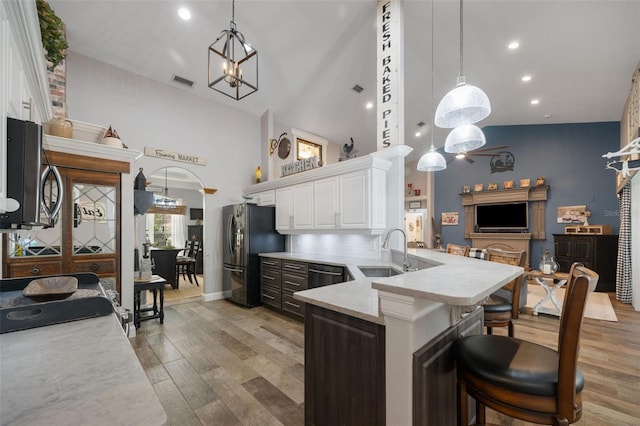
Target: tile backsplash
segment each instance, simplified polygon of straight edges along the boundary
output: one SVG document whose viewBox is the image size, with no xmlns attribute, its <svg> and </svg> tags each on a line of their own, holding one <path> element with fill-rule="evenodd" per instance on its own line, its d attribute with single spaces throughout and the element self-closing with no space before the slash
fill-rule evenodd
<svg viewBox="0 0 640 426">
<path fill-rule="evenodd" d="M 291 235 L 289 243 L 290 251 L 331 255 L 340 255 L 370 259 L 379 259 L 381 255 L 381 236 L 377 235 L 341 234 L 305 234 L 301 235 Z"/>
</svg>

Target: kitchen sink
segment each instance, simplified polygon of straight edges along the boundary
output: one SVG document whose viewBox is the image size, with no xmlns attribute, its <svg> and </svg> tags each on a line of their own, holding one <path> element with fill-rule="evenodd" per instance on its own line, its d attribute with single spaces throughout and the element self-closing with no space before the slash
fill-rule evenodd
<svg viewBox="0 0 640 426">
<path fill-rule="evenodd" d="M 359 266 L 360 271 L 367 277 L 390 277 L 404 273 L 400 270 L 392 267 L 386 266 Z"/>
</svg>

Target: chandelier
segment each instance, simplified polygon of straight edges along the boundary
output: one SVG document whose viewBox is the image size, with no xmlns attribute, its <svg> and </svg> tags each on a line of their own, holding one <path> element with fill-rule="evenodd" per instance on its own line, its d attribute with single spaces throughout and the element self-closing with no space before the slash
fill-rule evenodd
<svg viewBox="0 0 640 426">
<path fill-rule="evenodd" d="M 218 37 L 208 48 L 208 87 L 234 99 L 239 100 L 257 91 L 258 87 L 258 53 L 245 39 L 244 35 L 236 29 L 234 18 L 235 14 L 235 0 L 232 0 L 232 17 L 230 23 L 230 29 L 221 31 Z"/>
</svg>

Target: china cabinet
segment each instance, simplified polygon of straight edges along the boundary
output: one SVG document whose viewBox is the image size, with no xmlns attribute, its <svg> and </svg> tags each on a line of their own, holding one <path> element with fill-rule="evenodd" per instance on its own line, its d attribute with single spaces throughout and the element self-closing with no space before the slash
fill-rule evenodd
<svg viewBox="0 0 640 426">
<path fill-rule="evenodd" d="M 35 227 L 31 229 L 19 229 L 4 235 L 3 266 L 3 276 L 15 277 L 84 272 L 93 272 L 98 275 L 105 286 L 120 291 L 121 211 L 121 174 L 129 172 L 130 162 L 102 159 L 99 163 L 90 157 L 45 150 L 45 157 L 49 163 L 56 166 L 62 180 L 62 208 L 54 226 L 49 228 Z"/>
</svg>

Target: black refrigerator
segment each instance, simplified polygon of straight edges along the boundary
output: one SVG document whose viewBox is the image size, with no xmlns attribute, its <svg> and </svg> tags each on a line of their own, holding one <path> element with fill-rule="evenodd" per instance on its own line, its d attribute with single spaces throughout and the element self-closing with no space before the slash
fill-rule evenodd
<svg viewBox="0 0 640 426">
<path fill-rule="evenodd" d="M 257 253 L 285 251 L 285 237 L 275 231 L 275 208 L 246 203 L 223 207 L 223 290 L 228 294 L 227 299 L 247 307 L 252 307 L 260 305 L 260 260 Z"/>
</svg>

